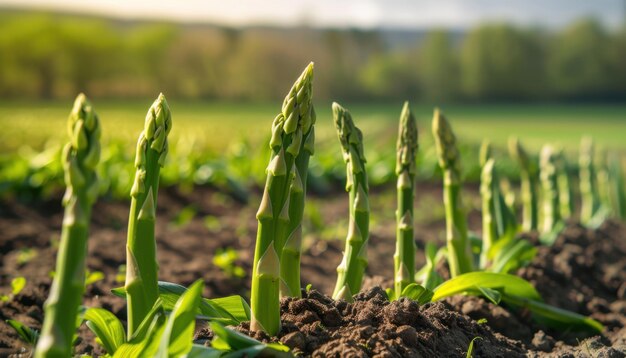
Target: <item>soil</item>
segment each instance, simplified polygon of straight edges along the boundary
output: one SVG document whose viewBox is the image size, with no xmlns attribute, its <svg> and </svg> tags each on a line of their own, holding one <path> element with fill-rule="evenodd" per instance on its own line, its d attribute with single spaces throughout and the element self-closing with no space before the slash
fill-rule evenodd
<svg viewBox="0 0 626 358">
<path fill-rule="evenodd" d="M 480 336 L 474 343 L 474 356 L 502 357 L 529 356 L 590 356 L 625 357 L 626 351 L 626 225 L 609 221 L 595 231 L 571 223 L 551 248 L 540 246 L 536 260 L 517 273 L 532 282 L 548 303 L 594 317 L 607 326 L 603 334 L 589 339 L 567 332 L 555 332 L 534 323 L 522 312 L 514 312 L 473 297 L 456 296 L 441 302 L 420 306 L 405 300 L 387 302 L 379 286 L 388 287 L 392 273 L 395 231 L 393 209 L 384 203 L 393 202 L 393 190 L 372 193 L 371 203 L 373 215 L 370 243 L 368 275 L 362 292 L 352 304 L 332 300 L 322 294 L 332 292 L 337 266 L 341 258 L 344 232 L 334 235 L 331 240 L 324 240 L 315 232 L 306 233 L 302 266 L 303 286 L 309 283 L 314 287 L 299 300 L 287 299 L 282 302 L 283 329 L 277 339 L 305 355 L 321 356 L 464 356 L 472 339 Z M 194 188 L 193 193 L 165 187 L 159 194 L 157 237 L 161 280 L 187 285 L 202 276 L 206 284 L 204 297 L 213 297 L 238 294 L 248 297 L 256 225 L 254 205 L 244 205 L 212 189 Z M 13 198 L 0 198 L 0 294 L 9 294 L 11 278 L 22 276 L 28 281 L 24 290 L 6 302 L 0 302 L 0 320 L 15 319 L 35 329 L 40 328 L 43 315 L 42 306 L 49 289 L 63 213 L 59 193 L 48 200 L 26 203 Z M 85 306 L 104 306 L 125 320 L 125 302 L 109 293 L 111 288 L 123 285 L 116 278 L 124 262 L 128 203 L 103 198 L 94 207 L 87 265 L 89 270 L 102 272 L 105 278 L 89 285 L 85 294 Z M 429 214 L 422 218 L 416 217 L 416 243 L 421 250 L 429 240 L 442 244 L 445 224 L 440 211 L 428 203 L 441 203 L 441 189 L 435 184 L 419 184 L 417 209 Z M 346 195 L 338 194 L 320 199 L 321 228 L 330 230 L 347 212 Z M 0 357 L 28 348 L 7 325 L 0 323 Z M 246 273 L 241 277 L 215 265 L 213 259 L 217 250 L 235 249 L 236 257 L 230 268 L 239 267 Z M 93 335 L 83 326 L 80 330 L 77 352 L 97 355 L 105 352 L 93 342 Z M 469 228 L 479 230 L 481 224 L 475 187 L 467 187 L 471 198 L 465 203 L 470 207 Z M 179 213 L 193 205 L 193 217 L 187 222 L 181 222 Z M 198 339 L 212 337 L 208 329 L 198 331 Z M 423 254 L 419 253 L 417 265 L 423 264 Z M 247 332 L 244 324 L 236 329 Z M 255 332 L 257 338 L 268 339 Z"/>
</svg>

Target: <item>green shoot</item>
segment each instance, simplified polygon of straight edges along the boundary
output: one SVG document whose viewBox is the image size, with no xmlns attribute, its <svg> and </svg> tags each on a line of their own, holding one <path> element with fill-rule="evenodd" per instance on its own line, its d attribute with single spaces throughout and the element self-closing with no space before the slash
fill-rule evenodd
<svg viewBox="0 0 626 358">
<path fill-rule="evenodd" d="M 4 295 L 0 296 L 0 302 L 6 302 L 10 300 L 17 295 L 22 291 L 26 284 L 26 280 L 25 278 L 20 276 L 21 277 L 16 277 L 11 280 L 11 293 L 8 295 Z"/>
<path fill-rule="evenodd" d="M 418 148 L 418 134 L 415 119 L 409 107 L 409 103 L 405 102 L 400 118 L 399 132 L 397 142 L 396 164 L 397 186 L 396 237 L 396 251 L 394 255 L 394 279 L 395 297 L 399 298 L 405 288 L 410 284 L 414 282 L 416 249 L 414 240 L 413 217 L 416 164 L 416 156 Z"/>
<path fill-rule="evenodd" d="M 283 104 L 282 112 L 274 119 L 272 126 L 272 135 L 270 140 L 271 156 L 262 200 L 257 214 L 258 226 L 252 277 L 251 300 L 252 312 L 251 329 L 256 331 L 261 330 L 273 336 L 277 334 L 281 327 L 279 305 L 280 258 L 289 235 L 290 217 L 290 196 L 294 174 L 294 162 L 302 147 L 304 135 L 312 127 L 311 93 L 313 74 L 313 64 L 310 64 L 296 81 Z"/>
<path fill-rule="evenodd" d="M 39 338 L 39 332 L 29 327 L 18 321 L 12 320 L 7 320 L 6 322 L 9 326 L 13 328 L 20 338 L 23 341 L 29 345 L 34 347 L 36 345 Z"/>
<path fill-rule="evenodd" d="M 451 276 L 454 277 L 473 270 L 472 255 L 468 238 L 467 219 L 461 201 L 461 182 L 460 155 L 456 143 L 456 138 L 448 122 L 439 109 L 435 109 L 433 120 L 433 131 L 439 163 L 443 172 L 444 192 L 444 203 L 446 215 L 446 238 L 448 249 L 448 260 Z"/>
<path fill-rule="evenodd" d="M 509 141 L 509 151 L 511 156 L 516 159 L 520 167 L 521 185 L 521 197 L 523 208 L 523 230 L 526 231 L 538 230 L 538 196 L 537 192 L 538 182 L 538 167 L 536 161 L 531 158 L 517 138 L 511 138 Z"/>
<path fill-rule="evenodd" d="M 593 140 L 589 137 L 584 137 L 581 142 L 579 162 L 579 174 L 581 201 L 582 201 L 581 206 L 580 221 L 584 224 L 589 224 L 600 205 L 598 194 L 597 180 L 594 162 L 594 156 L 595 154 Z"/>
<path fill-rule="evenodd" d="M 346 165 L 346 189 L 349 193 L 349 226 L 343 258 L 337 269 L 338 276 L 333 294 L 333 299 L 344 299 L 348 301 L 352 301 L 352 296 L 360 291 L 363 277 L 367 264 L 367 251 L 369 235 L 369 199 L 368 194 L 369 190 L 363 148 L 363 138 L 361 130 L 355 126 L 350 113 L 336 102 L 332 105 L 335 124 L 343 154 L 343 158 Z"/>
<path fill-rule="evenodd" d="M 147 113 L 144 129 L 138 139 L 135 161 L 136 172 L 133 186 L 131 190 L 131 203 L 128 228 L 127 245 L 126 281 L 125 285 L 128 296 L 127 314 L 128 318 L 128 337 L 132 336 L 158 298 L 158 290 L 157 286 L 158 268 L 156 256 L 155 226 L 157 197 L 160 169 L 163 165 L 168 151 L 168 143 L 167 138 L 172 126 L 171 113 L 164 96 L 160 94 Z"/>
<path fill-rule="evenodd" d="M 471 340 L 466 353 L 466 358 L 472 358 L 473 351 L 475 342 L 480 339 L 481 341 L 483 338 L 479 336 L 476 336 Z"/>
<path fill-rule="evenodd" d="M 560 214 L 563 219 L 568 219 L 574 214 L 574 202 L 573 193 L 571 185 L 571 180 L 569 174 L 569 165 L 562 149 L 557 152 L 556 157 L 557 179 L 557 184 L 559 196 L 559 206 Z"/>
<path fill-rule="evenodd" d="M 543 233 L 545 234 L 550 233 L 559 221 L 561 221 L 559 196 L 557 175 L 556 158 L 555 152 L 551 146 L 547 145 L 543 147 L 541 153 L 540 168 L 540 174 L 543 198 Z"/>
<path fill-rule="evenodd" d="M 85 285 L 85 262 L 87 254 L 87 243 L 91 208 L 97 197 L 99 188 L 95 170 L 100 158 L 100 126 L 98 117 L 85 96 L 81 94 L 77 97 L 68 120 L 68 130 L 71 140 L 65 147 L 63 156 L 66 190 L 63 202 L 65 209 L 60 246 L 57 255 L 56 272 L 48 298 L 45 304 L 45 316 L 40 339 L 37 346 L 35 357 L 69 357 L 72 353 L 72 343 L 76 328 L 77 315 Z"/>
<path fill-rule="evenodd" d="M 626 220 L 626 188 L 623 171 L 620 159 L 616 153 L 611 153 L 608 158 L 610 195 L 609 195 L 612 212 L 615 217 L 622 220 Z"/>
<path fill-rule="evenodd" d="M 280 290 L 281 296 L 301 297 L 300 266 L 300 259 L 302 247 L 302 221 L 304 213 L 308 176 L 309 159 L 314 154 L 316 114 L 312 102 L 312 96 L 311 81 L 305 91 L 309 93 L 304 97 L 298 93 L 296 103 L 300 110 L 300 116 L 309 119 L 303 123 L 300 148 L 294 161 L 295 169 L 293 173 L 294 178 L 290 186 L 289 203 L 289 221 L 287 229 L 287 236 L 282 249 L 280 260 L 280 273 L 281 281 Z M 291 100 L 292 93 L 284 99 L 287 106 Z M 312 63 L 309 68 L 312 72 Z"/>
</svg>

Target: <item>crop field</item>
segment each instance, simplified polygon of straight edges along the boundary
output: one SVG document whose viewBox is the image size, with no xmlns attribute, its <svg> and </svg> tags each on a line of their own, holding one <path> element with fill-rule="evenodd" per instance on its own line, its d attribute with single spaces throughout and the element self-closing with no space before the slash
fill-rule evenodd
<svg viewBox="0 0 626 358">
<path fill-rule="evenodd" d="M 626 105 L 529 105 L 484 104 L 480 105 L 452 105 L 441 107 L 454 121 L 460 139 L 479 144 L 486 137 L 495 145 L 504 147 L 509 137 L 513 135 L 524 139 L 530 149 L 537 150 L 546 142 L 555 142 L 575 152 L 583 135 L 591 135 L 601 147 L 626 150 L 626 142 L 622 134 L 626 131 Z M 223 103 L 174 101 L 171 108 L 177 120 L 172 130 L 173 138 L 182 135 L 196 137 L 207 147 L 214 150 L 230 145 L 238 139 L 244 138 L 257 144 L 268 137 L 267 128 L 279 108 L 276 103 Z M 51 137 L 61 142 L 66 134 L 58 130 L 66 120 L 69 106 L 67 102 L 0 102 L 0 147 L 6 150 L 12 150 L 24 144 L 39 146 Z M 97 105 L 102 123 L 104 140 L 113 138 L 133 142 L 137 133 L 143 125 L 145 108 L 151 101 L 105 101 Z M 358 104 L 350 105 L 355 116 L 359 118 L 365 136 L 372 145 L 395 140 L 399 103 L 389 104 Z M 335 140 L 330 103 L 316 103 L 319 119 L 319 136 L 322 141 Z M 433 105 L 419 104 L 412 106 L 421 132 L 428 132 Z M 424 145 L 432 144 L 430 136 L 424 136 Z"/>
<path fill-rule="evenodd" d="M 91 101 L 82 93 L 73 102 L 3 102 L 0 106 L 0 284 L 0 319 L 0 356 L 21 353 L 42 357 L 67 357 L 77 354 L 112 357 L 413 356 L 502 356 L 600 354 L 624 353 L 626 278 L 626 182 L 624 176 L 626 105 L 453 105 L 434 108 L 430 105 L 315 103 L 312 62 L 294 83 L 282 104 L 185 102 L 159 95 L 154 101 Z"/>
</svg>

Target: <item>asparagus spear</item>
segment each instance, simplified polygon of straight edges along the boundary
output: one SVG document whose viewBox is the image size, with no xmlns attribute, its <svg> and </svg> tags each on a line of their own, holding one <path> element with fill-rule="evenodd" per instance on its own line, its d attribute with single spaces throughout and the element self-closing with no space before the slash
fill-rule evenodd
<svg viewBox="0 0 626 358">
<path fill-rule="evenodd" d="M 416 156 L 418 148 L 418 133 L 414 117 L 406 101 L 401 112 L 397 146 L 396 175 L 398 176 L 397 183 L 397 203 L 396 220 L 397 224 L 396 239 L 396 251 L 394 255 L 394 277 L 395 297 L 399 297 L 406 286 L 414 282 L 415 270 L 415 259 L 416 251 L 414 237 L 413 223 L 415 176 L 416 168 Z"/>
<path fill-rule="evenodd" d="M 45 316 L 41 334 L 36 350 L 35 357 L 69 357 L 72 353 L 72 343 L 76 328 L 76 319 L 85 284 L 85 264 L 91 208 L 97 197 L 98 185 L 95 169 L 100 157 L 100 126 L 98 117 L 84 94 L 80 94 L 76 99 L 68 121 L 70 141 L 64 148 L 62 161 L 65 174 L 66 191 L 62 202 L 65 208 L 61 239 L 56 264 L 56 274 L 51 287 L 50 294 L 45 304 Z"/>
<path fill-rule="evenodd" d="M 492 149 L 491 144 L 489 140 L 485 139 L 481 144 L 479 155 L 479 164 L 482 169 L 485 165 L 486 165 L 487 161 L 493 157 Z"/>
<path fill-rule="evenodd" d="M 589 222 L 598 208 L 599 204 L 596 176 L 594 164 L 594 149 L 593 140 L 589 137 L 584 137 L 581 142 L 579 162 L 579 170 L 580 192 L 582 201 L 580 218 L 582 223 L 585 224 Z"/>
<path fill-rule="evenodd" d="M 559 195 L 559 204 L 560 214 L 563 219 L 567 219 L 571 217 L 574 211 L 573 193 L 572 193 L 568 168 L 568 163 L 562 148 L 556 153 L 557 184 Z"/>
<path fill-rule="evenodd" d="M 547 233 L 551 232 L 557 222 L 561 220 L 559 204 L 559 194 L 557 186 L 557 173 L 555 161 L 555 154 L 553 148 L 547 144 L 541 151 L 540 168 L 540 176 L 543 192 L 543 232 Z"/>
<path fill-rule="evenodd" d="M 135 160 L 136 173 L 131 192 L 131 202 L 127 238 L 127 266 L 125 288 L 127 295 L 128 338 L 133 335 L 158 298 L 158 265 L 156 256 L 155 226 L 157 197 L 160 169 L 164 163 L 168 150 L 168 143 L 167 138 L 172 126 L 171 113 L 164 95 L 160 94 L 147 112 L 144 129 L 139 136 Z"/>
<path fill-rule="evenodd" d="M 616 153 L 611 153 L 608 158 L 609 166 L 611 208 L 614 216 L 622 220 L 626 220 L 626 189 L 623 176 L 622 167 L 620 159 Z"/>
<path fill-rule="evenodd" d="M 448 251 L 448 260 L 452 277 L 468 272 L 472 271 L 472 265 L 471 252 L 468 239 L 467 224 L 465 213 L 460 198 L 461 181 L 460 174 L 461 176 L 459 152 L 456 145 L 456 139 L 448 122 L 438 109 L 435 109 L 433 120 L 433 132 L 435 139 L 436 149 L 440 166 L 443 172 L 444 180 L 444 201 L 446 216 L 446 236 Z"/>
<path fill-rule="evenodd" d="M 333 295 L 334 299 L 352 300 L 352 295 L 358 293 L 361 287 L 363 275 L 368 263 L 367 258 L 367 246 L 369 235 L 369 212 L 368 183 L 363 150 L 362 132 L 355 125 L 349 112 L 337 103 L 333 103 L 332 108 L 336 128 L 343 153 L 343 158 L 346 165 L 346 189 L 349 193 L 349 208 L 350 220 L 344 255 L 342 260 L 337 269 L 338 276 Z"/>
<path fill-rule="evenodd" d="M 301 146 L 295 160 L 295 176 L 290 188 L 289 203 L 289 221 L 287 229 L 288 236 L 284 244 L 281 255 L 280 264 L 280 273 L 281 281 L 280 290 L 281 296 L 301 297 L 300 268 L 300 261 L 302 241 L 302 220 L 304 209 L 307 185 L 309 159 L 314 153 L 314 147 L 315 135 L 314 126 L 316 119 L 315 111 L 311 101 L 312 99 L 310 84 L 309 82 L 309 95 L 305 100 L 308 102 L 300 104 L 307 112 L 307 121 L 303 123 L 302 134 L 303 137 Z M 284 100 L 288 102 L 289 96 Z"/>
<path fill-rule="evenodd" d="M 520 166 L 521 186 L 521 196 L 523 207 L 523 229 L 526 231 L 537 230 L 538 226 L 538 201 L 537 197 L 538 175 L 537 163 L 531 159 L 517 138 L 511 138 L 509 141 L 509 149 L 511 156 L 517 160 Z"/>
<path fill-rule="evenodd" d="M 482 170 L 481 179 L 480 190 L 482 202 L 482 222 L 483 226 L 482 239 L 482 246 L 480 262 L 481 267 L 484 268 L 488 265 L 488 253 L 493 244 L 497 241 L 498 237 L 496 219 L 495 197 L 498 193 L 494 190 L 495 184 L 495 163 L 494 159 L 488 159 L 485 163 Z"/>
<path fill-rule="evenodd" d="M 251 330 L 261 330 L 271 335 L 276 335 L 280 329 L 279 283 L 280 277 L 280 258 L 288 233 L 290 222 L 290 197 L 294 171 L 294 162 L 302 147 L 304 133 L 309 131 L 313 121 L 311 102 L 311 95 L 313 72 L 313 64 L 310 63 L 293 86 L 283 104 L 282 111 L 274 120 L 272 127 L 272 136 L 270 141 L 271 155 L 263 197 L 257 214 L 258 226 L 253 269 L 251 296 L 251 307 L 252 313 Z"/>
</svg>

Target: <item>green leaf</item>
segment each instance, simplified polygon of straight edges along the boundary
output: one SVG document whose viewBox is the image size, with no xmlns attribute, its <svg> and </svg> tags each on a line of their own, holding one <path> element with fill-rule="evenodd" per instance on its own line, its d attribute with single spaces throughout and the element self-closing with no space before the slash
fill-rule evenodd
<svg viewBox="0 0 626 358">
<path fill-rule="evenodd" d="M 388 288 L 384 290 L 386 291 L 385 292 L 389 301 L 393 301 L 396 300 L 395 294 L 395 290 L 392 288 Z"/>
<path fill-rule="evenodd" d="M 22 291 L 26 284 L 26 279 L 23 277 L 15 277 L 11 282 L 12 291 L 12 295 L 14 296 L 18 294 Z"/>
<path fill-rule="evenodd" d="M 251 316 L 250 307 L 246 301 L 240 295 L 236 295 L 212 299 L 206 299 L 204 300 L 210 302 L 219 307 L 220 307 L 237 320 L 237 324 L 245 321 L 249 321 Z"/>
<path fill-rule="evenodd" d="M 416 301 L 420 304 L 424 304 L 430 302 L 432 298 L 434 293 L 430 290 L 416 283 L 412 283 L 405 287 L 400 296 L 402 297 L 406 297 L 412 300 Z"/>
<path fill-rule="evenodd" d="M 601 332 L 604 328 L 602 324 L 591 318 L 566 310 L 552 306 L 536 300 L 506 295 L 502 298 L 505 303 L 515 307 L 527 309 L 533 313 L 537 320 L 553 328 L 564 330 L 579 330 Z"/>
<path fill-rule="evenodd" d="M 113 313 L 101 308 L 90 308 L 85 311 L 84 318 L 87 325 L 101 341 L 103 346 L 108 353 L 112 355 L 116 352 L 117 348 L 126 342 L 126 333 L 122 324 Z"/>
<path fill-rule="evenodd" d="M 215 348 L 223 350 L 239 350 L 255 346 L 262 343 L 248 336 L 227 328 L 217 322 L 210 322 L 210 328 L 220 340 L 213 340 L 212 345 Z"/>
<path fill-rule="evenodd" d="M 509 295 L 537 300 L 541 299 L 539 294 L 533 286 L 527 281 L 517 276 L 507 274 L 490 272 L 472 272 L 460 275 L 445 282 L 434 289 L 434 295 L 431 301 L 436 301 L 446 297 L 461 293 L 477 293 L 477 287 L 481 287 L 493 289 L 500 291 L 504 295 Z"/>
<path fill-rule="evenodd" d="M 38 340 L 39 336 L 39 332 L 29 327 L 18 321 L 12 320 L 6 320 L 7 324 L 12 327 L 23 341 L 31 346 L 35 346 Z"/>
<path fill-rule="evenodd" d="M 196 280 L 186 292 L 181 295 L 174 307 L 168 319 L 161 341 L 157 357 L 178 357 L 187 354 L 192 348 L 192 344 L 195 325 L 195 314 L 201 301 L 201 296 L 204 285 L 202 280 Z"/>
<path fill-rule="evenodd" d="M 447 255 L 447 249 L 445 246 L 437 250 L 436 246 L 430 242 L 426 244 L 425 251 L 426 264 L 415 274 L 415 281 L 420 282 L 423 287 L 431 290 L 444 281 L 435 270 L 437 263 Z"/>
<path fill-rule="evenodd" d="M 277 357 L 293 357 L 289 351 L 289 347 L 281 344 L 264 344 L 248 336 L 227 328 L 214 320 L 209 324 L 215 335 L 214 339 L 211 343 L 213 348 L 230 352 L 222 357 L 254 357 L 261 354 L 264 356 Z"/>
<path fill-rule="evenodd" d="M 164 330 L 166 319 L 163 307 L 162 302 L 159 298 L 156 303 L 148 313 L 128 342 L 118 347 L 113 357 L 116 358 L 128 358 L 153 357 L 156 353 L 160 343 L 160 338 Z"/>
<path fill-rule="evenodd" d="M 218 358 L 222 357 L 223 352 L 219 350 L 210 347 L 202 346 L 204 345 L 193 344 L 190 352 L 181 357 L 184 358 Z"/>
<path fill-rule="evenodd" d="M 517 270 L 525 265 L 535 257 L 537 250 L 531 243 L 523 239 L 510 238 L 497 241 L 495 245 L 493 245 L 490 251 L 490 255 L 493 259 L 491 266 L 488 270 L 492 272 L 505 273 Z"/>
<path fill-rule="evenodd" d="M 482 296 L 486 298 L 490 301 L 496 305 L 498 305 L 502 298 L 502 294 L 501 296 L 500 292 L 490 288 L 478 286 L 477 289 L 481 292 Z"/>
<path fill-rule="evenodd" d="M 482 337 L 478 336 L 472 339 L 469 345 L 468 350 L 466 354 L 466 358 L 471 358 L 472 356 L 474 345 L 475 341 L 479 339 L 482 339 Z"/>
<path fill-rule="evenodd" d="M 203 298 L 196 313 L 201 319 L 212 320 L 217 320 L 227 325 L 236 325 L 244 321 L 250 321 L 250 307 L 241 296 L 234 295 L 228 297 L 213 299 L 205 299 Z M 163 303 L 163 308 L 167 311 L 171 311 L 179 298 L 188 289 L 183 286 L 174 283 L 159 281 L 158 285 L 159 291 L 159 295 Z M 112 293 L 120 297 L 125 298 L 125 289 L 122 287 L 112 289 Z"/>
<path fill-rule="evenodd" d="M 93 272 L 88 272 L 85 281 L 85 286 L 87 286 L 101 280 L 105 278 L 105 274 L 99 271 L 95 271 Z"/>
</svg>

